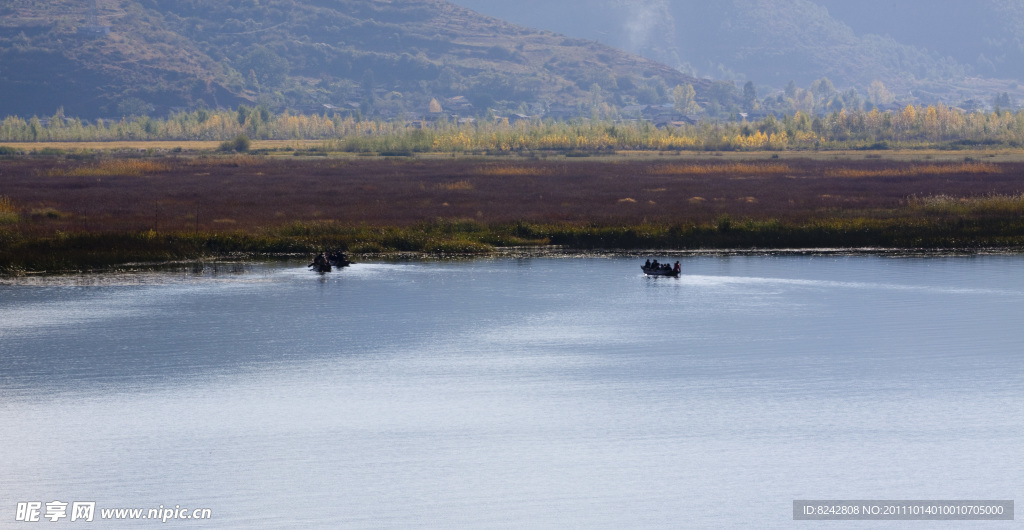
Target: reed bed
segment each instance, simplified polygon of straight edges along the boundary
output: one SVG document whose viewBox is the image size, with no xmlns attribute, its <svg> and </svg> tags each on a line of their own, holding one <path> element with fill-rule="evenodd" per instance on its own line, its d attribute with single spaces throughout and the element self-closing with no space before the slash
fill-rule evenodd
<svg viewBox="0 0 1024 530">
<path fill-rule="evenodd" d="M 955 197 L 947 195 L 940 195 L 924 197 L 911 197 L 908 201 L 908 206 L 912 209 L 931 214 L 963 215 L 981 214 L 1024 215 L 1024 194 L 1013 195 L 989 194 L 989 195 L 969 197 Z"/>
<path fill-rule="evenodd" d="M 650 169 L 650 174 L 655 175 L 710 175 L 725 174 L 738 177 L 788 174 L 792 170 L 787 164 L 779 163 L 738 163 L 714 164 L 668 164 L 655 166 Z"/>
<path fill-rule="evenodd" d="M 191 167 L 196 167 L 200 168 L 207 167 L 246 168 L 250 168 L 264 166 L 267 162 L 262 158 L 257 156 L 238 154 L 226 156 L 217 156 L 211 157 L 207 156 L 178 160 L 177 163 L 184 163 Z"/>
<path fill-rule="evenodd" d="M 901 167 L 878 169 L 843 168 L 829 170 L 827 175 L 832 177 L 847 178 L 868 178 L 885 177 L 889 178 L 902 177 L 957 175 L 974 175 L 997 174 L 1003 170 L 997 165 L 992 163 L 961 163 L 959 164 L 913 164 Z"/>
<path fill-rule="evenodd" d="M 19 210 L 11 199 L 5 196 L 0 196 L 0 224 L 9 224 L 18 222 L 19 218 Z"/>
<path fill-rule="evenodd" d="M 468 180 L 459 180 L 459 181 L 439 183 L 434 186 L 438 189 L 449 191 L 472 191 L 474 188 L 473 184 Z"/>
<path fill-rule="evenodd" d="M 543 168 L 532 165 L 515 164 L 509 163 L 510 164 L 490 165 L 484 167 L 479 170 L 479 174 L 483 176 L 512 177 L 537 176 L 546 176 L 551 174 L 550 168 Z"/>
<path fill-rule="evenodd" d="M 354 252 L 486 253 L 497 247 L 558 244 L 581 248 L 729 248 L 852 247 L 951 248 L 1024 245 L 1024 163 L 999 163 L 979 173 L 976 164 L 901 163 L 881 160 L 846 161 L 795 159 L 779 162 L 724 163 L 710 160 L 687 164 L 658 160 L 529 160 L 496 163 L 489 159 L 267 158 L 252 156 L 153 159 L 145 178 L 112 169 L 101 177 L 75 167 L 102 167 L 103 160 L 7 159 L 0 170 L 0 220 L 0 268 L 10 271 L 100 267 L 130 262 L 196 258 L 233 253 L 307 253 L 329 248 L 344 248 Z M 881 173 L 900 170 L 902 178 L 853 179 L 842 176 L 841 170 Z M 39 179 L 60 170 L 64 179 Z M 947 168 L 937 179 L 932 166 Z"/>
<path fill-rule="evenodd" d="M 171 165 L 164 162 L 145 159 L 111 159 L 109 160 L 102 160 L 96 163 L 70 167 L 56 167 L 47 171 L 47 176 L 54 177 L 86 177 L 141 176 L 165 172 L 171 170 Z"/>
</svg>

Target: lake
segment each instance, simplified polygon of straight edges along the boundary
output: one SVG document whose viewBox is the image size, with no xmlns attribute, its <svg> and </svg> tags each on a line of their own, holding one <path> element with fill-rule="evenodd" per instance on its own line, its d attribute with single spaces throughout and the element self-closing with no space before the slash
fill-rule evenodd
<svg viewBox="0 0 1024 530">
<path fill-rule="evenodd" d="M 795 499 L 1023 499 L 1024 491 L 1024 255 L 939 256 L 813 256 L 688 256 L 680 279 L 644 277 L 637 258 L 550 258 L 360 264 L 320 277 L 297 263 L 210 266 L 176 271 L 10 279 L 0 286 L 0 522 L 26 516 L 27 503 L 51 503 L 95 502 L 95 525 L 137 527 L 140 521 L 100 521 L 102 508 L 209 509 L 209 519 L 167 521 L 172 527 L 464 527 L 475 528 L 792 527 Z M 928 528 L 1003 527 L 1012 522 L 927 522 Z M 876 528 L 880 523 L 846 522 L 844 528 Z"/>
</svg>

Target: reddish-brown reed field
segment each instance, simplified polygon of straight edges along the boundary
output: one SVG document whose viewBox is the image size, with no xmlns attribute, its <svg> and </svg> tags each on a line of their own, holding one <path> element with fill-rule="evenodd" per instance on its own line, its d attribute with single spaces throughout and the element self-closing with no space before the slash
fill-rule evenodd
<svg viewBox="0 0 1024 530">
<path fill-rule="evenodd" d="M 194 231 L 248 231 L 279 226 L 295 221 L 335 220 L 347 224 L 406 226 L 438 219 L 471 219 L 482 223 L 566 221 L 603 224 L 662 223 L 709 223 L 725 214 L 734 219 L 773 219 L 796 222 L 818 218 L 850 216 L 871 217 L 909 205 L 914 197 L 1016 196 L 1024 193 L 1024 163 L 914 163 L 879 160 L 847 161 L 791 160 L 735 163 L 608 160 L 393 159 L 369 158 L 269 159 L 252 156 L 110 160 L 19 159 L 0 161 L 0 194 L 19 221 L 6 224 L 24 234 L 45 235 L 57 232 Z"/>
</svg>

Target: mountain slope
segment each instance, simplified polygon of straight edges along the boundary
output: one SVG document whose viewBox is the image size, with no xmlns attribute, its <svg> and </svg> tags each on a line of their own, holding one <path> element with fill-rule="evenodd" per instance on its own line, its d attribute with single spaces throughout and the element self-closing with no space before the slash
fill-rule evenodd
<svg viewBox="0 0 1024 530">
<path fill-rule="evenodd" d="M 425 108 L 431 99 L 464 96 L 482 111 L 499 103 L 510 109 L 524 103 L 591 106 L 603 102 L 626 104 L 647 98 L 654 90 L 660 97 L 677 84 L 694 84 L 701 99 L 710 85 L 663 65 L 595 43 L 513 25 L 437 0 L 89 0 L 8 0 L 0 11 L 0 114 L 50 114 L 61 105 L 69 115 L 109 116 L 143 107 L 233 106 L 245 102 L 263 102 L 277 108 L 318 109 L 321 105 L 360 101 L 365 112 L 396 112 Z"/>
<path fill-rule="evenodd" d="M 60 105 L 77 114 L 92 116 L 100 106 L 111 105 L 110 111 L 119 100 L 130 96 L 156 102 L 186 102 L 205 97 L 212 102 L 220 97 L 232 102 L 234 95 L 224 87 L 226 70 L 187 40 L 164 29 L 162 20 L 134 3 L 108 5 L 95 12 L 80 1 L 54 0 L 39 3 L 26 0 L 10 0 L 0 11 L 0 109 L 0 114 L 50 114 Z M 99 30 L 108 25 L 115 30 L 108 35 Z"/>
<path fill-rule="evenodd" d="M 465 6 L 522 24 L 544 28 L 583 38 L 591 38 L 656 59 L 701 76 L 751 81 L 781 88 L 792 79 L 803 87 L 826 75 L 838 86 L 866 88 L 875 79 L 902 93 L 934 93 L 956 98 L 962 92 L 1011 85 L 1007 83 L 979 84 L 966 78 L 982 76 L 1000 80 L 1024 77 L 1024 3 L 1017 0 L 980 0 L 971 3 L 958 0 L 866 0 L 858 3 L 847 0 L 724 0 L 713 2 L 694 0 L 566 0 L 552 7 L 542 0 L 522 0 L 513 5 L 501 0 L 456 0 Z M 587 13 L 578 17 L 562 16 L 570 12 Z"/>
</svg>

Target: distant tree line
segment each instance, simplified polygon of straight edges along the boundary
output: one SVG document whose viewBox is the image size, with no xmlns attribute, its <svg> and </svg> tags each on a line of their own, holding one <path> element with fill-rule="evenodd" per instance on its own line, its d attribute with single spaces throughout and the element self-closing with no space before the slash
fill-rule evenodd
<svg viewBox="0 0 1024 530">
<path fill-rule="evenodd" d="M 756 120 L 712 121 L 659 128 L 649 121 L 595 118 L 560 121 L 535 119 L 511 123 L 506 119 L 478 120 L 474 123 L 361 120 L 352 117 L 275 113 L 263 106 L 241 106 L 236 110 L 200 110 L 176 113 L 166 118 L 137 117 L 87 123 L 59 112 L 45 119 L 9 116 L 0 122 L 0 142 L 167 141 L 232 141 L 243 135 L 254 140 L 323 140 L 330 149 L 358 152 L 408 151 L 413 152 L 446 152 L 558 150 L 749 150 L 914 148 L 918 147 L 955 148 L 976 145 L 1024 146 L 1024 111 L 967 111 L 940 105 L 908 105 L 900 110 L 835 110 L 818 116 L 802 110 Z M 689 90 L 679 90 L 677 106 L 696 105 Z"/>
<path fill-rule="evenodd" d="M 672 93 L 672 101 L 677 111 L 690 115 L 697 115 L 721 119 L 733 118 L 741 113 L 789 115 L 801 112 L 811 115 L 825 115 L 835 111 L 862 111 L 869 112 L 873 109 L 894 110 L 916 100 L 912 95 L 899 96 L 888 89 L 883 82 L 876 80 L 863 89 L 850 88 L 843 90 L 838 90 L 829 78 L 823 77 L 813 82 L 806 88 L 798 87 L 795 81 L 790 81 L 783 91 L 777 90 L 762 98 L 756 85 L 750 80 L 740 88 L 731 81 L 715 81 L 699 102 L 695 96 L 690 85 L 677 86 Z M 973 111 L 988 107 L 997 111 L 1014 110 L 1018 107 L 1008 92 L 996 92 L 989 101 L 965 100 L 960 104 L 966 111 Z"/>
</svg>

